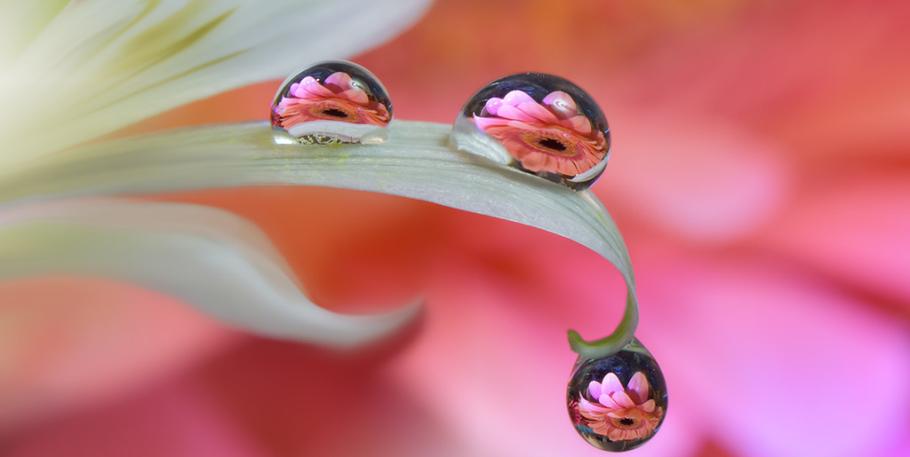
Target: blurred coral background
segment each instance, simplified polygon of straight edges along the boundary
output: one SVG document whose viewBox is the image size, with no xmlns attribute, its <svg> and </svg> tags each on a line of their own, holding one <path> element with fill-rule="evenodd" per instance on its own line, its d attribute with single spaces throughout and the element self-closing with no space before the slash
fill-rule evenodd
<svg viewBox="0 0 910 457">
<path fill-rule="evenodd" d="M 462 103 L 487 82 L 510 73 L 531 70 L 561 74 L 588 90 L 603 106 L 614 136 L 614 157 L 594 189 L 614 215 L 630 247 L 643 300 L 639 336 L 662 364 L 670 391 L 669 413 L 660 434 L 632 455 L 695 456 L 910 456 L 910 148 L 910 4 L 899 1 L 762 2 L 729 0 L 608 2 L 441 0 L 412 30 L 354 59 L 376 73 L 390 90 L 397 118 L 451 122 Z M 288 258 L 316 302 L 333 309 L 354 312 L 393 307 L 419 294 L 427 298 L 425 314 L 404 333 L 373 347 L 345 353 L 259 338 L 229 329 L 170 298 L 122 284 L 71 278 L 46 278 L 0 284 L 0 385 L 0 454 L 10 457 L 55 456 L 551 456 L 600 454 L 576 436 L 566 416 L 563 391 L 574 358 L 564 339 L 571 326 L 592 338 L 609 332 L 622 313 L 623 286 L 606 261 L 566 240 L 519 225 L 403 199 L 350 191 L 278 187 L 197 192 L 153 197 L 212 204 L 258 222 Z M 217 122 L 264 119 L 278 80 L 219 95 L 151 119 L 126 133 Z"/>
</svg>

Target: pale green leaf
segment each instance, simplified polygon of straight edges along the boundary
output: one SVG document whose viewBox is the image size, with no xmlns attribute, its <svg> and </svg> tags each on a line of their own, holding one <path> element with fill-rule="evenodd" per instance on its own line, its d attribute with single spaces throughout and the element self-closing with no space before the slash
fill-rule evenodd
<svg viewBox="0 0 910 457">
<path fill-rule="evenodd" d="M 188 129 L 157 135 L 123 140 L 69 151 L 0 183 L 0 202 L 8 207 L 53 197 L 67 197 L 106 194 L 132 194 L 215 187 L 280 184 L 321 186 L 361 190 L 408 197 L 520 223 L 561 235 L 593 250 L 615 265 L 623 275 L 629 290 L 624 317 L 616 331 L 606 338 L 589 344 L 570 331 L 570 341 L 577 352 L 588 357 L 610 354 L 629 341 L 637 324 L 637 306 L 632 269 L 622 237 L 606 210 L 591 192 L 578 192 L 477 156 L 457 151 L 448 145 L 449 125 L 399 121 L 391 124 L 389 141 L 380 145 L 350 145 L 310 146 L 277 143 L 273 132 L 265 122 Z"/>
<path fill-rule="evenodd" d="M 0 279 L 49 274 L 63 274 L 109 278 L 133 283 L 183 299 L 197 308 L 232 325 L 267 336 L 315 342 L 333 346 L 350 346 L 386 335 L 410 320 L 419 308 L 415 304 L 387 314 L 358 316 L 337 314 L 316 306 L 301 291 L 292 271 L 264 235 L 252 224 L 227 212 L 198 205 L 105 199 L 54 202 L 21 207 L 0 213 Z"/>
</svg>

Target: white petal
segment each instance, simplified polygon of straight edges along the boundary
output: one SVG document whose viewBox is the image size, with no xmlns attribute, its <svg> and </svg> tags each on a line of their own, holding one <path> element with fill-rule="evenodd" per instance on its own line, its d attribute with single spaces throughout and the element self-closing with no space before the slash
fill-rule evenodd
<svg viewBox="0 0 910 457">
<path fill-rule="evenodd" d="M 26 161 L 39 153 L 57 151 L 117 129 L 162 111 L 234 88 L 264 80 L 282 78 L 315 61 L 349 56 L 389 39 L 421 15 L 430 0 L 274 0 L 270 1 L 232 0 L 215 2 L 199 0 L 117 1 L 75 1 L 57 15 L 0 79 L 0 99 L 6 108 L 0 113 L 0 139 L 20 150 L 30 149 L 31 155 L 19 158 Z"/>
<path fill-rule="evenodd" d="M 50 274 L 66 274 L 106 277 L 131 282 L 173 295 L 230 324 L 265 335 L 342 346 L 357 344 L 394 331 L 413 316 L 418 308 L 412 305 L 384 315 L 354 316 L 337 314 L 314 305 L 301 291 L 290 270 L 265 236 L 249 222 L 224 211 L 197 205 L 130 201 L 109 199 L 47 203 L 12 209 L 0 215 L 0 278 Z"/>
<path fill-rule="evenodd" d="M 0 50 L 0 68 L 6 69 L 19 55 L 27 45 L 35 39 L 47 25 L 66 5 L 69 0 L 60 0 L 33 2 L 26 2 L 14 0 L 0 1 Z"/>
<path fill-rule="evenodd" d="M 0 182 L 0 201 L 25 200 L 50 196 L 153 192 L 214 187 L 278 184 L 311 185 L 372 191 L 413 198 L 533 226 L 571 239 L 599 253 L 619 269 L 630 287 L 625 312 L 633 318 L 625 320 L 622 337 L 604 346 L 613 350 L 634 332 L 637 321 L 634 281 L 626 247 L 612 219 L 597 199 L 587 191 L 580 192 L 475 156 L 455 151 L 448 146 L 449 125 L 400 121 L 391 123 L 389 142 L 377 145 L 304 146 L 299 144 L 277 144 L 269 127 L 265 122 L 187 129 L 165 134 L 129 139 L 69 151 L 31 171 Z M 572 347 L 579 350 L 576 338 Z"/>
</svg>

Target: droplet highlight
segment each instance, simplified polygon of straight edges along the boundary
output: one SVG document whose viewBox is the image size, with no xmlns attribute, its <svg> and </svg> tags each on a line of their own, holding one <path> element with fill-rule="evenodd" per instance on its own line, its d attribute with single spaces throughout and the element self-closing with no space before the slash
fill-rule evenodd
<svg viewBox="0 0 910 457">
<path fill-rule="evenodd" d="M 602 450 L 618 452 L 634 449 L 652 438 L 661 426 L 666 414 L 668 403 L 666 384 L 660 369 L 653 357 L 636 339 L 617 353 L 600 359 L 578 359 L 567 387 L 567 407 L 572 424 L 583 439 L 593 446 Z"/>
<path fill-rule="evenodd" d="M 392 117 L 392 106 L 387 92 L 377 77 L 362 66 L 346 61 L 327 61 L 312 66 L 286 79 L 274 98 L 270 111 L 271 125 L 299 142 L 307 144 L 358 143 L 374 144 L 383 142 L 388 138 L 387 127 Z"/>
<path fill-rule="evenodd" d="M 540 73 L 520 73 L 496 80 L 480 90 L 466 103 L 456 119 L 451 138 L 453 145 L 460 150 L 480 155 L 515 168 L 579 190 L 589 187 L 604 172 L 610 152 L 610 132 L 605 116 L 592 97 L 572 82 L 557 76 Z"/>
</svg>

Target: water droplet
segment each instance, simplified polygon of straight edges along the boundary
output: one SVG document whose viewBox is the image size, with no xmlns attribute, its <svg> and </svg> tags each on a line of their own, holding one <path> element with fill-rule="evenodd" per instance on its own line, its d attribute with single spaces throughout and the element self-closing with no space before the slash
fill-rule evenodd
<svg viewBox="0 0 910 457">
<path fill-rule="evenodd" d="M 273 127 L 285 132 L 302 143 L 313 144 L 354 143 L 381 143 L 387 139 L 387 128 L 392 116 L 392 107 L 387 92 L 376 76 L 360 65 L 345 61 L 327 61 L 312 66 L 288 78 L 277 92 L 271 107 L 271 123 Z"/>
<path fill-rule="evenodd" d="M 587 93 L 571 82 L 556 76 L 540 73 L 520 73 L 496 80 L 477 92 L 465 105 L 456 119 L 451 142 L 460 150 L 477 154 L 579 190 L 589 187 L 604 171 L 610 151 L 610 135 L 606 119 L 599 107 Z"/>
<path fill-rule="evenodd" d="M 577 432 L 589 443 L 599 449 L 618 452 L 634 449 L 650 439 L 660 427 L 666 414 L 668 403 L 666 385 L 660 369 L 653 357 L 636 339 L 617 353 L 600 359 L 578 359 L 567 388 L 567 406 L 570 418 Z"/>
</svg>

